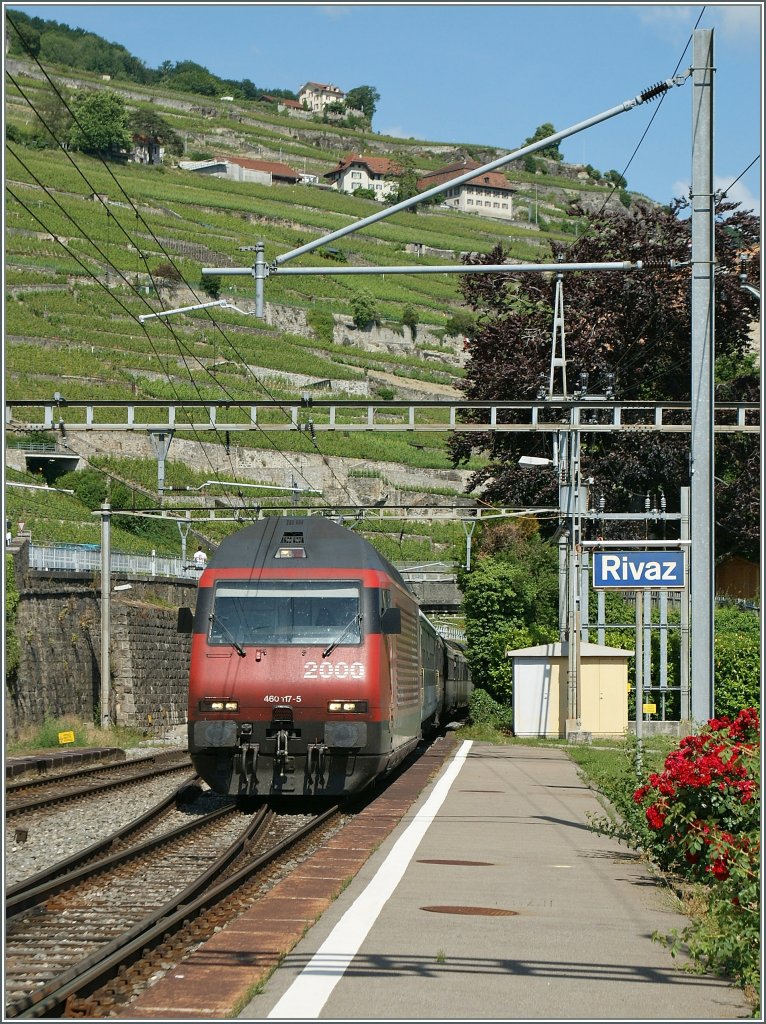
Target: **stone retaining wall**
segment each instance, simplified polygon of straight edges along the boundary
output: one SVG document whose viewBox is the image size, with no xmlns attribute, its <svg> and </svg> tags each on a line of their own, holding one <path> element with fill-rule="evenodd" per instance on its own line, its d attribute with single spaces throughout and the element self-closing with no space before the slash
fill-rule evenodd
<svg viewBox="0 0 766 1024">
<path fill-rule="evenodd" d="M 101 594 L 98 579 L 88 573 L 46 573 L 27 569 L 25 545 L 13 556 L 19 599 L 15 626 L 20 648 L 20 664 L 13 678 L 5 680 L 5 735 L 16 735 L 23 727 L 41 725 L 45 720 L 71 716 L 86 721 L 99 721 L 101 688 Z M 110 717 L 115 724 L 137 726 L 151 734 L 186 721 L 190 636 L 177 633 L 178 606 L 195 606 L 196 582 L 130 578 L 131 590 L 112 593 L 110 603 Z M 112 586 L 122 581 L 113 575 Z"/>
</svg>

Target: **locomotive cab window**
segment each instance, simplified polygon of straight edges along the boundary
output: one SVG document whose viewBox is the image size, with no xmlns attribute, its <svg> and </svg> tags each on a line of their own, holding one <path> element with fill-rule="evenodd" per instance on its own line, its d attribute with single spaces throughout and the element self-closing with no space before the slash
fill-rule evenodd
<svg viewBox="0 0 766 1024">
<path fill-rule="evenodd" d="M 243 646 L 293 645 L 326 644 L 339 638 L 342 645 L 359 644 L 361 640 L 360 619 L 360 587 L 357 583 L 324 581 L 295 581 L 230 582 L 220 583 L 215 588 L 208 641 L 212 645 L 229 645 L 234 641 Z"/>
</svg>

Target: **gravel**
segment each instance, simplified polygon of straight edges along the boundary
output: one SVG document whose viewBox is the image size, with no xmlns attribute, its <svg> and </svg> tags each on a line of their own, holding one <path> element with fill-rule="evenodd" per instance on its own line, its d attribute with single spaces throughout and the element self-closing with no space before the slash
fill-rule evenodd
<svg viewBox="0 0 766 1024">
<path fill-rule="evenodd" d="M 5 824 L 5 885 L 10 886 L 70 856 L 105 838 L 137 818 L 178 788 L 182 780 L 179 775 L 174 774 L 116 792 L 110 792 L 82 803 L 67 803 L 57 810 L 47 809 L 15 815 Z M 188 807 L 186 815 L 171 814 L 164 821 L 160 831 L 166 831 L 188 820 Z M 147 748 L 125 751 L 129 759 L 146 756 Z"/>
</svg>

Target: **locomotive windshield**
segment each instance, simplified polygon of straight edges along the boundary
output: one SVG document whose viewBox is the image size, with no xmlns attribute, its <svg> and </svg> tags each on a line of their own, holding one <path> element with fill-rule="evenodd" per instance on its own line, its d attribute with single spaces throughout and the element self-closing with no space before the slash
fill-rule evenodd
<svg viewBox="0 0 766 1024">
<path fill-rule="evenodd" d="M 230 582 L 220 583 L 215 588 L 213 612 L 208 639 L 210 644 L 230 645 L 233 639 L 242 646 L 327 644 L 335 639 L 348 626 L 341 642 L 345 645 L 361 643 L 359 619 L 360 607 L 360 590 L 357 584 L 345 582 L 313 582 L 293 581 Z"/>
</svg>

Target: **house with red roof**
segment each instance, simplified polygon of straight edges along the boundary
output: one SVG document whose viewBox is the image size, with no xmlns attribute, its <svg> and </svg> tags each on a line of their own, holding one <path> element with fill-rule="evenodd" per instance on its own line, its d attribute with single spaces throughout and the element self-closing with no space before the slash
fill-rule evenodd
<svg viewBox="0 0 766 1024">
<path fill-rule="evenodd" d="M 401 167 L 387 158 L 362 156 L 357 154 L 352 154 L 341 159 L 336 167 L 327 172 L 322 176 L 341 192 L 352 193 L 359 188 L 372 189 L 377 199 L 381 201 L 398 188 L 398 182 L 390 179 L 402 173 Z"/>
<path fill-rule="evenodd" d="M 502 173 L 496 171 L 483 173 L 441 193 L 442 202 L 452 208 L 465 212 L 498 219 L 512 219 L 514 215 L 513 206 L 513 195 L 514 189 Z M 473 169 L 478 169 L 481 165 L 474 161 L 465 159 L 424 175 L 417 183 L 418 191 L 423 192 L 460 176 Z"/>
<path fill-rule="evenodd" d="M 297 184 L 301 179 L 301 174 L 282 162 L 252 159 L 227 155 L 221 155 L 210 160 L 196 161 L 180 161 L 178 165 L 181 169 L 242 182 L 254 182 L 267 185 L 278 184 Z"/>
</svg>

